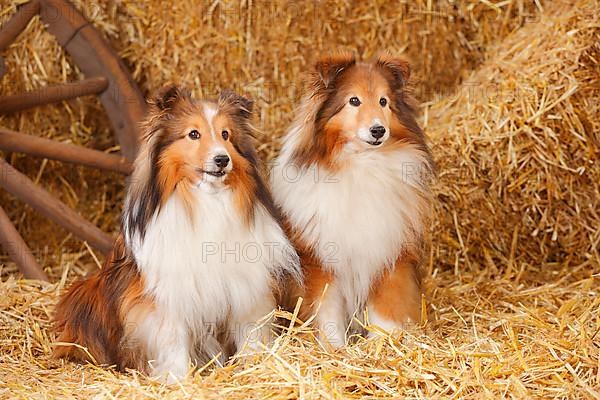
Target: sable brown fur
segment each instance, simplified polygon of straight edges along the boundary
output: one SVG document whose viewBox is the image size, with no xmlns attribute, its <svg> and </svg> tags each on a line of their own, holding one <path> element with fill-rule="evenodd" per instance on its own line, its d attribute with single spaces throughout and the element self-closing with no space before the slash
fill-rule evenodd
<svg viewBox="0 0 600 400">
<path fill-rule="evenodd" d="M 129 179 L 128 195 L 123 214 L 123 233 L 116 242 L 112 254 L 102 269 L 75 283 L 64 293 L 56 309 L 55 328 L 60 344 L 54 352 L 54 356 L 103 364 L 116 365 L 118 369 L 133 368 L 143 371 L 148 371 L 148 361 L 145 357 L 146 352 L 139 340 L 134 339 L 133 335 L 154 308 L 154 301 L 147 291 L 132 249 L 126 245 L 134 240 L 143 240 L 148 225 L 170 198 L 176 193 L 181 197 L 189 218 L 194 218 L 195 201 L 191 194 L 192 185 L 196 184 L 198 173 L 184 158 L 187 145 L 178 135 L 185 130 L 186 119 L 202 115 L 203 103 L 192 99 L 188 91 L 168 84 L 149 101 L 149 114 L 144 124 L 145 134 L 139 155 L 136 159 L 134 172 Z M 260 170 L 259 160 L 254 149 L 253 128 L 250 121 L 252 109 L 252 101 L 225 89 L 214 106 L 218 107 L 218 118 L 228 118 L 228 125 L 235 131 L 225 145 L 233 147 L 229 152 L 234 167 L 224 179 L 225 184 L 232 189 L 235 209 L 248 226 L 253 222 L 257 202 L 263 205 L 278 224 L 278 216 Z M 214 335 L 220 339 L 226 351 L 234 348 L 223 328 L 216 325 Z M 280 293 L 279 282 L 283 277 L 274 273 L 270 284 L 275 294 Z"/>
<path fill-rule="evenodd" d="M 598 395 L 598 276 L 599 176 L 597 165 L 599 122 L 598 50 L 600 14 L 594 1 L 457 1 L 365 2 L 333 2 L 275 3 L 268 13 L 256 2 L 215 4 L 214 12 L 202 13 L 196 1 L 185 0 L 165 9 L 159 2 L 98 1 L 95 8 L 76 0 L 128 65 L 145 94 L 153 91 L 166 81 L 209 83 L 194 95 L 215 95 L 215 86 L 235 85 L 255 97 L 261 126 L 259 154 L 267 161 L 277 154 L 279 138 L 293 114 L 299 79 L 314 54 L 345 46 L 364 56 L 384 48 L 407 55 L 413 67 L 414 91 L 422 103 L 420 122 L 432 142 L 439 175 L 431 251 L 425 252 L 425 285 L 429 321 L 423 330 L 356 344 L 333 353 L 324 351 L 307 325 L 290 330 L 267 354 L 259 354 L 229 368 L 209 369 L 174 387 L 160 386 L 140 376 L 50 359 L 54 338 L 49 329 L 55 302 L 62 287 L 97 267 L 88 248 L 22 202 L 2 193 L 2 205 L 54 283 L 21 280 L 15 265 L 3 257 L 0 313 L 2 317 L 0 374 L 6 397 L 144 397 L 295 398 L 343 397 L 420 398 L 593 398 Z M 122 176 L 6 152 L 9 161 L 108 233 L 116 231 L 122 202 Z M 2 117 L 2 127 L 116 153 L 114 136 L 95 98 L 91 96 Z M 1 85 L 7 94 L 84 78 L 36 17 L 15 44 L 1 54 L 6 66 Z M 0 19 L 7 21 L 22 1 L 7 1 Z M 226 43 L 218 43 L 218 37 L 234 32 Z M 301 18 L 310 13 L 318 9 L 320 18 Z M 487 87 L 493 97 L 481 95 Z M 227 68 L 214 68 L 225 60 Z"/>
<path fill-rule="evenodd" d="M 277 174 L 274 189 L 284 193 L 277 201 L 288 221 L 287 228 L 301 258 L 305 277 L 305 287 L 299 287 L 292 284 L 285 302 L 290 311 L 301 297 L 303 302 L 299 314 L 304 321 L 315 318 L 319 331 L 324 332 L 324 325 L 339 324 L 339 319 L 332 320 L 334 312 L 338 314 L 337 318 L 345 319 L 349 302 L 359 298 L 354 314 L 361 316 L 368 305 L 383 319 L 398 327 L 407 322 L 419 323 L 423 315 L 421 277 L 423 242 L 423 230 L 430 219 L 431 197 L 428 187 L 433 169 L 433 160 L 424 134 L 416 121 L 415 103 L 408 88 L 411 73 L 408 61 L 383 53 L 367 61 L 359 61 L 351 53 L 337 53 L 319 59 L 308 74 L 305 94 L 284 140 L 283 158 L 277 159 L 278 163 L 290 162 L 305 173 L 317 166 L 320 174 L 330 172 L 333 178 L 326 198 L 314 197 L 310 199 L 311 208 L 306 211 L 304 204 L 296 200 L 298 191 Z M 397 156 L 402 154 L 411 160 L 409 165 L 419 174 L 411 186 L 397 176 L 397 172 L 381 168 L 389 193 L 406 190 L 403 199 L 408 203 L 396 202 L 378 210 L 378 204 L 370 204 L 380 216 L 389 213 L 405 215 L 399 224 L 409 226 L 409 231 L 387 261 L 376 260 L 367 265 L 356 266 L 367 274 L 378 270 L 367 278 L 354 278 L 354 272 L 324 259 L 320 246 L 325 240 L 344 240 L 345 229 L 353 229 L 351 221 L 361 221 L 347 214 L 347 220 L 339 219 L 336 208 L 328 205 L 327 212 L 319 215 L 316 204 L 355 204 L 344 210 L 349 213 L 362 212 L 348 195 L 357 186 L 360 172 L 352 161 L 354 157 L 372 157 L 375 153 L 380 155 L 376 164 L 370 164 L 368 168 L 377 170 L 386 163 L 398 164 Z M 379 148 L 375 145 L 359 147 L 358 129 L 371 124 L 375 117 L 385 119 L 389 136 Z M 308 192 L 313 188 L 323 194 L 321 181 L 303 181 L 301 191 Z M 345 171 L 353 171 L 352 181 L 336 186 L 336 177 Z M 356 254 L 368 254 L 369 248 L 360 249 L 360 244 L 354 243 Z M 369 235 L 375 227 L 363 222 L 364 235 Z M 418 215 L 417 226 L 412 225 L 412 213 Z M 319 313 L 326 315 L 329 321 L 320 321 Z M 349 286 L 339 287 L 354 279 L 358 281 Z M 393 243 L 389 237 L 384 237 L 382 243 Z M 350 102 L 355 97 L 359 103 L 355 106 Z M 357 277 L 363 272 L 356 271 Z M 347 325 L 336 329 L 346 329 Z"/>
<path fill-rule="evenodd" d="M 135 347 L 135 343 L 124 343 L 127 333 L 121 317 L 123 313 L 123 304 L 130 308 L 137 304 L 148 301 L 143 294 L 143 284 L 133 258 L 124 247 L 123 238 L 119 236 L 112 253 L 101 270 L 91 276 L 75 282 L 61 299 L 55 311 L 55 329 L 58 335 L 57 341 L 62 343 L 55 348 L 54 356 L 68 358 L 78 361 L 88 361 L 103 364 L 116 365 L 118 369 L 133 368 L 145 370 L 146 360 L 137 355 L 142 353 Z M 124 346 L 131 346 L 128 351 L 120 351 Z M 73 347 L 72 343 L 79 345 Z"/>
<path fill-rule="evenodd" d="M 398 141 L 406 141 L 417 144 L 422 151 L 430 154 L 424 133 L 416 121 L 415 102 L 408 87 L 410 76 L 410 68 L 408 62 L 401 58 L 395 58 L 383 53 L 366 63 L 358 62 L 354 54 L 342 52 L 320 58 L 306 78 L 304 102 L 309 108 L 299 113 L 297 119 L 304 119 L 303 145 L 299 146 L 294 157 L 299 166 L 307 166 L 315 163 L 330 168 L 335 166 L 331 159 L 345 142 L 338 133 L 327 129 L 326 124 L 343 106 L 346 101 L 343 97 L 345 87 L 357 81 L 368 82 L 372 73 L 381 73 L 393 91 L 390 105 L 396 118 L 390 134 Z M 429 154 L 428 164 L 433 165 L 433 160 Z"/>
</svg>

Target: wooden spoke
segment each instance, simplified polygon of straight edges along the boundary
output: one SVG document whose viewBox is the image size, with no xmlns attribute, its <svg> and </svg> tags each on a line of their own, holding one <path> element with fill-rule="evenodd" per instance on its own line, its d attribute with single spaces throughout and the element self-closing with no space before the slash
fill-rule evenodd
<svg viewBox="0 0 600 400">
<path fill-rule="evenodd" d="M 36 261 L 30 250 L 9 219 L 3 208 L 0 206 L 0 240 L 2 247 L 16 264 L 27 279 L 35 279 L 48 281 L 48 277 L 40 266 Z"/>
<path fill-rule="evenodd" d="M 48 33 L 54 36 L 62 48 L 69 54 L 69 58 L 86 78 L 80 82 L 52 85 L 38 90 L 8 96 L 0 92 L 0 115 L 87 95 L 98 95 L 112 127 L 123 157 L 66 143 L 57 142 L 0 128 L 0 150 L 25 153 L 29 155 L 129 174 L 138 148 L 138 142 L 141 137 L 141 122 L 146 114 L 146 102 L 124 63 L 112 49 L 103 36 L 68 0 L 31 0 L 19 6 L 16 13 L 0 27 L 0 52 L 8 48 L 26 27 L 35 15 L 39 16 Z M 0 186 L 25 202 L 48 218 L 61 225 L 78 237 L 106 253 L 111 250 L 113 242 L 111 238 L 15 169 L 0 157 Z M 5 245 L 6 250 L 17 263 L 26 276 L 47 279 L 29 251 L 25 251 L 24 255 Z M 27 249 L 25 243 L 8 220 L 4 212 L 0 209 L 0 239 L 7 243 L 18 243 L 17 248 Z M 0 79 L 6 71 L 4 61 L 0 56 Z"/>
<path fill-rule="evenodd" d="M 22 110 L 42 105 L 50 104 L 83 96 L 99 94 L 106 90 L 108 86 L 108 80 L 103 77 L 95 77 L 77 82 L 54 85 L 50 85 L 40 89 L 19 94 L 4 97 L 0 97 L 0 113 L 4 114 Z"/>
<path fill-rule="evenodd" d="M 20 7 L 10 20 L 4 24 L 0 30 L 0 52 L 6 49 L 26 27 L 29 22 L 40 10 L 40 3 L 36 0 L 34 0 Z"/>
<path fill-rule="evenodd" d="M 123 157 L 110 154 L 76 145 L 58 142 L 34 136 L 19 133 L 0 127 L 0 150 L 25 153 L 33 156 L 47 158 L 61 161 L 69 163 L 80 164 L 92 167 L 118 172 L 127 175 L 131 173 L 132 169 L 132 164 Z"/>
<path fill-rule="evenodd" d="M 144 98 L 121 60 L 99 33 L 72 4 L 64 0 L 44 0 L 40 14 L 41 20 L 47 24 L 47 30 L 55 36 L 60 44 L 69 54 L 75 63 L 86 76 L 103 76 L 108 78 L 109 86 L 99 97 L 110 121 L 121 148 L 121 152 L 128 160 L 133 160 L 137 151 L 138 139 L 141 135 L 139 123 L 144 117 L 146 108 Z"/>
<path fill-rule="evenodd" d="M 2 78 L 6 71 L 5 63 L 3 58 L 1 56 L 0 59 L 0 79 Z"/>
<path fill-rule="evenodd" d="M 111 250 L 113 243 L 113 239 L 98 228 L 83 218 L 60 201 L 56 199 L 49 193 L 34 183 L 27 177 L 18 171 L 4 160 L 0 158 L 0 186 L 38 211 L 43 214 L 48 218 L 61 225 L 81 239 L 89 243 L 106 254 Z"/>
</svg>

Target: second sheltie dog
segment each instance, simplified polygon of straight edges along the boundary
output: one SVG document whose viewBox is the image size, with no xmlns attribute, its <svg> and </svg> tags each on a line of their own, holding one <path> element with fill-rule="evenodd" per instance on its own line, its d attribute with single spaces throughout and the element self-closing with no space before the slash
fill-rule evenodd
<svg viewBox="0 0 600 400">
<path fill-rule="evenodd" d="M 421 262 L 422 238 L 430 206 L 428 176 L 432 169 L 432 160 L 423 133 L 415 121 L 414 110 L 407 92 L 409 66 L 406 61 L 384 55 L 370 62 L 359 62 L 350 54 L 340 54 L 319 59 L 310 75 L 306 92 L 293 123 L 284 138 L 282 150 L 273 170 L 273 192 L 276 203 L 281 209 L 301 258 L 306 286 L 295 295 L 304 297 L 302 315 L 306 318 L 316 312 L 316 321 L 321 337 L 334 346 L 342 346 L 346 341 L 347 330 L 355 316 L 361 318 L 365 310 L 370 323 L 390 331 L 421 320 L 421 293 L 419 267 Z"/>
<path fill-rule="evenodd" d="M 217 102 L 197 101 L 175 86 L 164 88 L 150 103 L 150 113 L 145 125 L 145 135 L 130 178 L 122 220 L 122 232 L 117 240 L 112 254 L 102 269 L 70 287 L 58 304 L 55 320 L 60 342 L 55 351 L 56 356 L 116 365 L 118 369 L 135 368 L 169 380 L 183 377 L 193 363 L 204 362 L 220 353 L 230 355 L 248 345 L 253 346 L 270 338 L 270 326 L 259 322 L 276 308 L 279 280 L 287 275 L 299 278 L 298 258 L 278 222 L 271 198 L 260 171 L 251 136 L 251 101 L 230 91 L 223 92 Z"/>
</svg>

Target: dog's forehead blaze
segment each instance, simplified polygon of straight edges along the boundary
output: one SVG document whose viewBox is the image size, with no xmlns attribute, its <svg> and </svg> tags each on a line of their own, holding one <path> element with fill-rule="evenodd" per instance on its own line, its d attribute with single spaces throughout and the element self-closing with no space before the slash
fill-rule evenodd
<svg viewBox="0 0 600 400">
<path fill-rule="evenodd" d="M 234 129 L 234 120 L 226 110 L 219 109 L 211 110 L 209 111 L 213 113 L 207 115 L 207 110 L 203 107 L 199 107 L 194 110 L 194 112 L 185 116 L 182 120 L 183 124 L 197 129 L 202 133 L 209 133 L 213 130 L 215 134 L 220 134 L 222 130 L 226 129 L 230 130 Z"/>
<path fill-rule="evenodd" d="M 332 117 L 331 122 L 335 122 L 341 119 L 340 125 L 347 125 L 347 130 L 354 130 L 350 127 L 364 127 L 371 124 L 376 119 L 385 124 L 389 123 L 390 115 L 390 108 L 380 106 L 380 98 L 385 97 L 389 100 L 391 96 L 391 90 L 388 82 L 382 74 L 377 70 L 367 65 L 359 65 L 347 71 L 340 83 L 339 91 L 336 95 L 342 97 L 338 100 L 345 103 L 344 108 L 334 116 Z M 357 96 L 361 103 L 359 107 L 355 107 L 347 103 L 350 96 Z"/>
<path fill-rule="evenodd" d="M 214 114 L 208 116 L 205 107 L 194 107 L 193 111 L 184 113 L 178 120 L 176 130 L 180 130 L 183 132 L 173 132 L 177 134 L 187 134 L 186 130 L 196 129 L 202 136 L 204 140 L 206 135 L 212 139 L 214 133 L 214 137 L 217 141 L 221 136 L 222 130 L 226 129 L 231 130 L 233 121 L 231 119 L 226 113 L 216 110 Z"/>
<path fill-rule="evenodd" d="M 201 109 L 197 109 L 192 113 L 187 115 L 181 120 L 181 124 L 183 129 L 194 129 L 198 130 L 202 134 L 210 134 L 210 127 L 206 117 Z"/>
<path fill-rule="evenodd" d="M 383 96 L 389 97 L 391 94 L 391 89 L 388 80 L 382 75 L 380 71 L 369 66 L 357 66 L 354 68 L 350 69 L 344 77 L 342 84 L 343 90 L 347 95 L 354 95 L 359 97 L 363 103 L 373 100 L 378 101 Z"/>
</svg>

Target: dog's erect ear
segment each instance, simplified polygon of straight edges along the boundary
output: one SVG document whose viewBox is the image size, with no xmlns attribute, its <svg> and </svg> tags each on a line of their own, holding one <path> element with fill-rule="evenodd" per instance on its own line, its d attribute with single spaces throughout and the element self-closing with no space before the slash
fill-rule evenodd
<svg viewBox="0 0 600 400">
<path fill-rule="evenodd" d="M 170 110 L 181 100 L 189 98 L 190 95 L 188 91 L 174 84 L 164 85 L 161 89 L 160 88 L 154 96 L 150 101 L 150 104 L 156 107 L 161 111 Z"/>
<path fill-rule="evenodd" d="M 382 54 L 377 58 L 376 65 L 390 72 L 396 83 L 398 87 L 403 87 L 408 83 L 410 76 L 410 66 L 409 62 L 404 59 L 391 56 L 387 54 Z"/>
<path fill-rule="evenodd" d="M 332 86 L 335 80 L 341 72 L 350 67 L 356 63 L 356 59 L 353 54 L 346 52 L 341 52 L 322 57 L 315 64 L 315 72 L 320 84 L 326 89 Z"/>
<path fill-rule="evenodd" d="M 230 89 L 224 89 L 221 93 L 219 97 L 219 105 L 227 107 L 227 106 L 235 108 L 236 113 L 244 118 L 248 119 L 251 117 L 253 106 L 253 102 L 252 100 L 238 94 Z"/>
</svg>

